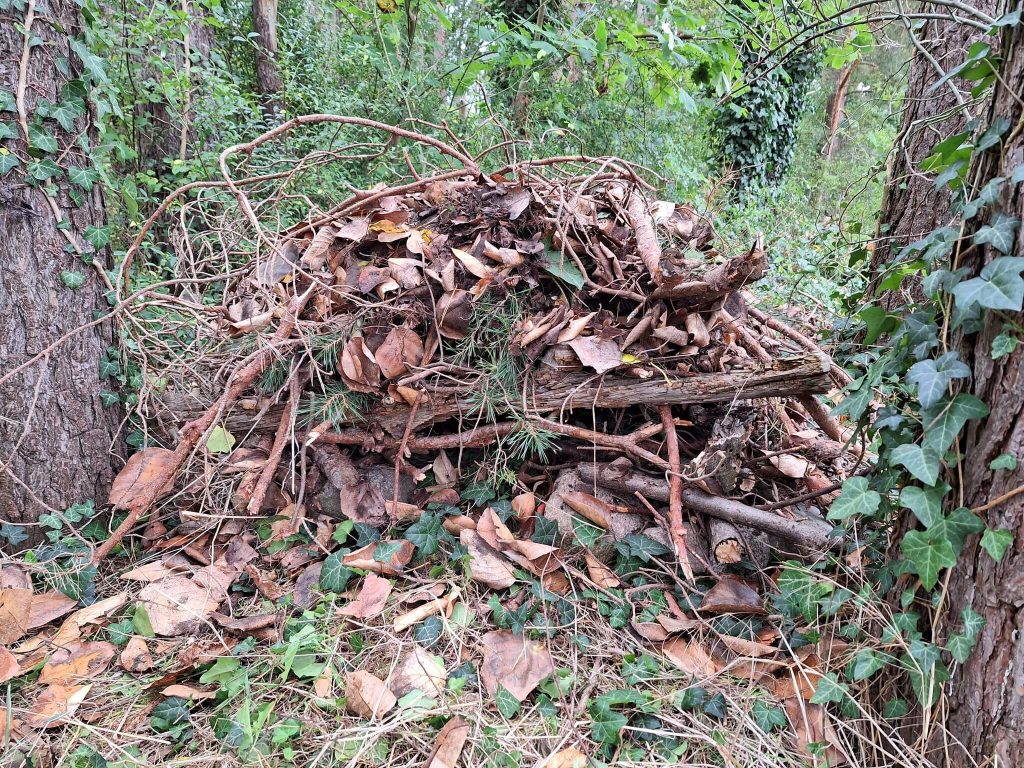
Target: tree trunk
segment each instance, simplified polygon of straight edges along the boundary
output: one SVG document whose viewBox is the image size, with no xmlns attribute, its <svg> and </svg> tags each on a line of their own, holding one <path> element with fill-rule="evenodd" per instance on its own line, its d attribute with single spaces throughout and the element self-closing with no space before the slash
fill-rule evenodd
<svg viewBox="0 0 1024 768">
<path fill-rule="evenodd" d="M 24 15 L 10 9 L 0 23 L 0 86 L 17 96 L 17 137 L 5 141 L 6 148 L 20 159 L 20 165 L 0 177 L 0 362 L 0 380 L 29 358 L 48 349 L 60 336 L 87 323 L 106 305 L 99 270 L 87 266 L 69 247 L 87 251 L 80 233 L 104 222 L 102 198 L 98 184 L 74 203 L 66 168 L 86 162 L 77 151 L 62 152 L 89 135 L 86 116 L 77 118 L 74 132 L 65 132 L 50 118 L 41 122 L 56 138 L 60 152 L 46 154 L 65 170 L 46 184 L 53 197 L 26 183 L 27 152 L 24 132 L 41 100 L 62 104 L 61 90 L 69 79 L 65 65 L 77 70 L 81 63 L 67 43 L 82 30 L 79 8 L 72 0 L 53 0 L 40 9 L 30 0 Z M 59 510 L 90 499 L 105 503 L 111 477 L 111 450 L 116 447 L 118 419 L 101 402 L 100 392 L 112 386 L 100 381 L 99 363 L 111 340 L 109 326 L 103 325 L 79 333 L 0 385 L 0 517 L 5 522 L 34 522 L 44 511 Z M 29 34 L 44 40 L 26 52 L 25 39 Z M 81 275 L 86 281 L 75 290 L 67 286 L 77 280 L 71 275 Z M 24 529 L 35 540 L 41 538 L 35 526 Z M 63 230 L 58 227 L 58 218 L 69 221 Z M 98 268 L 104 255 L 94 254 Z"/>
<path fill-rule="evenodd" d="M 277 66 L 277 32 L 278 0 L 253 0 L 252 5 L 253 29 L 257 36 L 256 66 L 257 88 L 262 98 L 263 111 L 268 120 L 274 120 L 283 113 L 280 97 L 283 87 L 283 82 Z"/>
<path fill-rule="evenodd" d="M 971 608 L 986 619 L 978 644 L 966 663 L 956 670 L 949 689 L 947 726 L 966 749 L 951 751 L 951 765 L 1017 765 L 1024 754 L 1024 495 L 1017 495 L 981 513 L 989 528 L 1010 530 L 1014 538 L 1001 562 L 996 562 L 979 547 L 977 539 L 969 540 L 948 584 L 946 615 L 950 623 L 957 623 L 964 608 Z M 1024 322 L 1024 312 L 1008 318 L 989 312 L 984 330 L 961 343 L 961 354 L 973 371 L 971 391 L 989 405 L 992 414 L 984 421 L 973 423 L 964 440 L 963 485 L 964 505 L 979 508 L 1024 484 L 1024 413 L 1021 409 L 1021 394 L 1024 390 L 1024 344 L 1009 355 L 994 362 L 991 352 L 992 339 L 1003 330 L 1005 321 Z M 1004 138 L 1005 144 L 982 155 L 976 168 L 979 187 L 997 176 L 1008 177 L 1024 163 L 1024 115 L 1018 95 L 1024 92 L 1024 26 L 1019 25 L 1005 32 L 1001 48 L 1003 59 L 1001 77 L 989 111 L 989 122 L 997 117 L 1007 118 L 1011 127 Z M 997 209 L 1020 220 L 1024 215 L 1024 184 L 1006 182 Z M 968 249 L 966 266 L 975 271 L 1001 254 L 989 247 Z M 1019 458 L 1016 470 L 990 470 L 991 460 L 1007 451 Z M 1015 245 L 1006 256 L 1024 255 L 1024 231 L 1018 228 Z"/>
<path fill-rule="evenodd" d="M 947 73 L 961 63 L 972 40 L 978 36 L 978 31 L 964 24 L 947 19 L 929 20 L 914 34 L 927 54 L 915 49 L 908 79 L 901 130 L 889 159 L 887 178 L 879 221 L 880 226 L 870 264 L 870 283 L 866 296 L 873 296 L 888 264 L 903 247 L 948 222 L 950 218 L 950 193 L 948 188 L 937 189 L 931 176 L 919 172 L 919 165 L 937 142 L 962 130 L 967 118 L 952 89 L 963 86 L 963 81 L 955 79 L 933 91 L 928 91 L 941 77 L 934 64 Z M 922 298 L 915 289 L 919 281 L 905 280 L 903 288 L 904 296 L 895 290 L 880 298 L 883 306 L 889 310 L 904 304 L 907 299 Z M 989 14 L 994 10 L 996 0 L 982 0 L 972 6 Z M 946 8 L 929 6 L 929 10 L 943 12 Z"/>
<path fill-rule="evenodd" d="M 822 156 L 827 160 L 831 160 L 838 145 L 838 131 L 844 115 L 849 85 L 853 74 L 859 62 L 855 60 L 847 64 L 839 71 L 834 90 L 830 98 L 826 112 L 827 136 L 822 148 Z"/>
</svg>

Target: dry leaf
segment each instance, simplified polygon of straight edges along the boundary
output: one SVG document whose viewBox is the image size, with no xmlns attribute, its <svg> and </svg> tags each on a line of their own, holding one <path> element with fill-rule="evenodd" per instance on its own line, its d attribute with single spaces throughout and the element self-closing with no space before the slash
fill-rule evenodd
<svg viewBox="0 0 1024 768">
<path fill-rule="evenodd" d="M 453 603 L 461 594 L 461 589 L 453 588 L 449 594 L 443 598 L 434 599 L 416 607 L 395 619 L 393 626 L 395 632 L 401 632 L 428 617 L 437 613 L 450 614 Z"/>
<path fill-rule="evenodd" d="M 543 679 L 555 671 L 550 652 L 545 646 L 528 640 L 507 630 L 497 630 L 485 634 L 482 639 L 484 647 L 480 676 L 486 690 L 492 698 L 496 695 L 499 684 L 520 701 L 524 701 Z"/>
<path fill-rule="evenodd" d="M 447 722 L 438 733 L 432 750 L 422 765 L 422 768 L 455 768 L 459 759 L 470 731 L 470 724 L 456 716 Z"/>
<path fill-rule="evenodd" d="M 348 674 L 346 678 L 346 708 L 355 715 L 366 719 L 381 718 L 397 704 L 397 698 L 380 679 L 367 672 L 359 670 Z"/>
<path fill-rule="evenodd" d="M 32 594 L 31 589 L 9 588 L 0 590 L 0 645 L 10 645 L 22 637 L 27 631 L 31 612 Z"/>
<path fill-rule="evenodd" d="M 36 629 L 68 613 L 77 605 L 77 601 L 57 591 L 49 591 L 33 595 L 28 619 L 28 630 Z"/>
<path fill-rule="evenodd" d="M 618 367 L 622 361 L 621 352 L 614 341 L 593 336 L 576 338 L 568 342 L 582 364 L 592 368 L 600 374 Z"/>
<path fill-rule="evenodd" d="M 696 641 L 688 641 L 680 637 L 674 637 L 666 642 L 662 647 L 664 655 L 681 670 L 696 677 L 701 678 L 712 676 L 720 670 L 720 666 L 712 657 L 709 652 Z"/>
<path fill-rule="evenodd" d="M 403 697 L 415 689 L 433 697 L 439 696 L 444 689 L 447 681 L 447 673 L 442 663 L 424 648 L 417 644 L 407 653 L 399 664 L 394 674 L 388 681 L 388 687 L 397 697 Z"/>
<path fill-rule="evenodd" d="M 490 278 L 494 276 L 495 272 L 492 268 L 487 266 L 473 255 L 463 250 L 456 248 L 452 248 L 452 253 L 466 269 L 471 274 L 479 278 Z"/>
<path fill-rule="evenodd" d="M 163 561 L 155 561 L 134 568 L 122 574 L 120 578 L 126 580 L 149 582 L 159 581 L 180 571 L 169 566 L 167 562 Z"/>
<path fill-rule="evenodd" d="M 669 633 L 661 624 L 653 622 L 642 622 L 630 621 L 632 627 L 640 636 L 649 641 L 654 642 L 662 642 L 668 639 Z"/>
<path fill-rule="evenodd" d="M 197 701 L 216 698 L 217 694 L 217 690 L 203 690 L 191 686 L 180 684 L 172 684 L 162 689 L 161 694 L 166 697 L 178 697 L 190 700 Z"/>
<path fill-rule="evenodd" d="M 57 684 L 53 684 L 44 689 L 33 705 L 25 720 L 28 725 L 37 729 L 48 729 L 60 725 L 63 720 L 72 717 L 86 697 L 93 684 L 65 686 Z"/>
<path fill-rule="evenodd" d="M 110 642 L 74 642 L 55 651 L 39 673 L 38 684 L 51 684 L 66 685 L 98 675 L 105 670 L 117 652 L 115 648 Z"/>
<path fill-rule="evenodd" d="M 551 755 L 544 760 L 539 764 L 538 768 L 587 768 L 588 764 L 588 758 L 584 753 L 574 748 L 567 748 Z"/>
<path fill-rule="evenodd" d="M 368 573 L 356 598 L 351 602 L 339 609 L 339 613 L 355 618 L 364 619 L 371 618 L 380 614 L 384 610 L 393 585 L 386 579 L 373 573 Z"/>
<path fill-rule="evenodd" d="M 374 559 L 374 554 L 380 546 L 393 544 L 397 542 L 374 542 L 344 556 L 343 563 L 346 567 L 359 569 L 381 574 L 396 575 L 404 570 L 405 566 L 411 561 L 415 548 L 413 544 L 407 540 L 402 540 L 399 547 L 392 553 L 386 562 L 380 562 Z"/>
<path fill-rule="evenodd" d="M 388 379 L 396 379 L 407 373 L 411 367 L 419 365 L 423 355 L 423 345 L 419 335 L 409 328 L 399 326 L 391 329 L 384 341 L 374 354 L 375 359 L 384 377 Z"/>
<path fill-rule="evenodd" d="M 120 665 L 127 671 L 137 674 L 148 671 L 154 667 L 154 661 L 144 638 L 140 636 L 133 636 L 122 651 L 119 658 Z"/>
<path fill-rule="evenodd" d="M 610 589 L 615 588 L 621 585 L 621 581 L 611 569 L 597 558 L 597 557 L 587 549 L 584 554 L 588 574 L 592 581 L 600 587 L 604 589 Z"/>
<path fill-rule="evenodd" d="M 460 534 L 460 542 L 467 548 L 470 559 L 470 575 L 472 579 L 493 589 L 504 589 L 515 583 L 516 579 L 512 565 L 494 548 L 487 543 L 479 533 L 470 529 L 463 529 Z"/>
<path fill-rule="evenodd" d="M 128 600 L 128 595 L 125 591 L 121 593 L 98 601 L 73 613 L 65 619 L 57 633 L 52 639 L 53 644 L 57 646 L 66 645 L 79 638 L 82 627 L 111 619 L 114 613 L 122 607 Z"/>
<path fill-rule="evenodd" d="M 568 325 L 560 332 L 557 338 L 557 343 L 567 343 L 577 338 L 582 332 L 597 313 L 592 312 L 580 317 L 576 318 L 570 321 Z"/>
<path fill-rule="evenodd" d="M 522 524 L 534 517 L 536 510 L 537 503 L 535 494 L 529 492 L 518 495 L 512 499 L 511 506 L 516 515 L 518 522 Z"/>
<path fill-rule="evenodd" d="M 611 515 L 614 511 L 609 504 L 594 496 L 583 492 L 565 492 L 559 494 L 563 501 L 573 510 L 589 521 L 607 530 L 610 526 Z"/>
<path fill-rule="evenodd" d="M 811 468 L 810 462 L 797 456 L 789 454 L 783 454 L 769 457 L 769 462 L 773 465 L 783 474 L 791 478 L 802 478 L 806 476 Z"/>
<path fill-rule="evenodd" d="M 152 629 L 157 635 L 172 636 L 194 631 L 202 624 L 204 619 L 211 614 L 219 607 L 223 592 L 206 588 L 183 576 L 172 576 L 160 581 L 149 584 L 139 594 L 139 598 L 147 613 Z"/>
<path fill-rule="evenodd" d="M 0 646 L 0 683 L 5 682 L 21 674 L 18 661 L 14 655 L 4 646 Z"/>
<path fill-rule="evenodd" d="M 171 490 L 174 482 L 173 471 L 177 462 L 173 450 L 151 447 L 133 454 L 122 469 L 114 479 L 109 496 L 109 501 L 115 508 L 133 511 L 145 511 L 145 498 L 151 496 L 155 499 Z"/>
<path fill-rule="evenodd" d="M 767 613 L 760 597 L 756 590 L 740 579 L 729 577 L 723 577 L 704 595 L 699 610 L 705 613 L 721 614 L 726 613 L 754 614 L 763 615 Z"/>
<path fill-rule="evenodd" d="M 825 744 L 824 755 L 829 766 L 837 766 L 847 763 L 845 753 L 841 750 L 838 735 L 831 723 L 823 706 L 814 704 L 802 703 L 798 698 L 791 698 L 781 702 L 793 727 L 797 744 L 816 762 L 820 760 L 817 752 L 810 749 L 811 744 Z"/>
</svg>

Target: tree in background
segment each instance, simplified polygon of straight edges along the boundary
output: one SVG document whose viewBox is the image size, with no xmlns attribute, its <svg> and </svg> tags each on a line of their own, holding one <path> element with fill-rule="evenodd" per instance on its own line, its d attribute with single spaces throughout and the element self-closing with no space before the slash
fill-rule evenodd
<svg viewBox="0 0 1024 768">
<path fill-rule="evenodd" d="M 278 0 L 252 0 L 252 18 L 256 47 L 255 63 L 257 88 L 261 96 L 263 110 L 266 117 L 271 119 L 282 114 L 283 110 L 281 96 L 284 85 L 278 66 L 278 37 L 277 33 L 278 13 Z"/>
<path fill-rule="evenodd" d="M 105 500 L 118 450 L 116 415 L 104 407 L 106 383 L 101 378 L 101 364 L 111 343 L 110 325 L 101 323 L 75 334 L 67 344 L 58 341 L 90 323 L 104 307 L 108 284 L 103 246 L 104 202 L 89 153 L 90 132 L 86 103 L 90 80 L 103 76 L 98 63 L 76 37 L 83 27 L 79 6 L 69 0 L 50 0 L 45 6 L 29 0 L 20 14 L 9 8 L 0 22 L 0 79 L 5 110 L 14 120 L 2 123 L 4 141 L 0 156 L 0 265 L 0 359 L 4 360 L 0 376 L 0 517 L 5 522 L 35 522 L 44 514 L 55 514 L 88 500 Z M 22 528 L 34 541 L 41 538 L 39 527 Z"/>
</svg>

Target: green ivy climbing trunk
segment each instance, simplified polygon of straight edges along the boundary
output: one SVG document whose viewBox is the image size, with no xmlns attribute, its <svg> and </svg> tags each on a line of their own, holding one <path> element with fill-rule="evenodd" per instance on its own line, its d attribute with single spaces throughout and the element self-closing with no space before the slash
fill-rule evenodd
<svg viewBox="0 0 1024 768">
<path fill-rule="evenodd" d="M 91 321 L 106 306 L 99 271 L 86 265 L 74 250 L 91 251 L 83 236 L 87 228 L 104 224 L 102 196 L 83 147 L 88 147 L 90 131 L 78 73 L 82 61 L 68 43 L 82 30 L 79 7 L 71 0 L 51 0 L 44 5 L 29 1 L 22 12 L 11 5 L 0 20 L 0 88 L 7 93 L 3 123 L 9 128 L 0 158 L 0 307 L 0 378 L 11 377 L 0 385 L 0 518 L 5 523 L 33 522 L 43 513 L 91 499 L 104 502 L 112 475 L 111 451 L 116 442 L 118 418 L 101 403 L 100 361 L 111 341 L 108 324 L 91 328 L 54 347 L 59 338 Z M 10 551 L 23 532 L 31 535 L 25 546 L 41 538 L 39 527 L 7 528 L 0 548 Z M 12 376 L 13 369 L 40 353 L 46 356 Z M 73 171 L 77 185 L 68 180 Z M 26 49 L 26 36 L 34 42 Z"/>
<path fill-rule="evenodd" d="M 993 341 L 1009 322 L 1024 324 L 1024 314 L 988 313 L 984 329 L 963 341 L 961 354 L 973 371 L 971 391 L 991 407 L 988 418 L 971 426 L 961 447 L 964 452 L 962 492 L 964 505 L 978 509 L 989 528 L 1006 530 L 1014 537 L 999 562 L 984 551 L 977 538 L 969 541 L 949 581 L 945 614 L 951 624 L 958 621 L 962 610 L 970 608 L 986 620 L 975 650 L 956 671 L 948 691 L 948 727 L 973 760 L 958 750 L 951 751 L 952 765 L 1019 765 L 1024 751 L 1024 494 L 1009 496 L 1024 483 L 1024 345 L 993 361 Z M 999 257 L 1024 255 L 1024 234 L 1018 224 L 1024 216 L 1024 181 L 1011 181 L 1015 169 L 1019 177 L 1024 169 L 1024 110 L 1019 99 L 1024 90 L 1024 25 L 1006 31 L 1002 43 L 1002 71 L 987 117 L 989 124 L 1000 117 L 1010 121 L 1001 150 L 983 153 L 973 175 L 978 188 L 998 176 L 1006 179 L 999 202 L 988 216 L 988 224 L 1000 215 L 1018 219 L 1015 241 L 1001 252 L 990 246 L 973 247 L 965 252 L 965 265 L 974 272 Z M 990 462 L 1006 452 L 1017 457 L 1016 469 L 990 469 Z"/>
<path fill-rule="evenodd" d="M 901 128 L 889 158 L 884 196 L 879 220 L 880 224 L 870 265 L 871 282 L 867 295 L 873 296 L 878 282 L 886 275 L 885 268 L 898 254 L 902 248 L 936 229 L 949 223 L 951 216 L 951 195 L 948 187 L 937 188 L 931 176 L 920 172 L 919 165 L 930 153 L 936 143 L 962 130 L 967 120 L 966 113 L 961 107 L 953 88 L 963 89 L 963 81 L 958 79 L 933 89 L 942 72 L 948 72 L 960 64 L 972 40 L 978 37 L 978 30 L 947 18 L 929 20 L 914 34 L 921 49 L 915 50 L 908 77 Z M 915 290 L 920 281 L 909 279 L 904 281 L 902 296 L 898 291 L 886 292 L 878 298 L 887 309 L 895 309 L 910 300 L 922 298 Z M 984 13 L 993 13 L 997 4 L 995 0 L 981 0 L 971 5 Z M 970 94 L 962 90 L 959 101 L 970 102 Z"/>
</svg>

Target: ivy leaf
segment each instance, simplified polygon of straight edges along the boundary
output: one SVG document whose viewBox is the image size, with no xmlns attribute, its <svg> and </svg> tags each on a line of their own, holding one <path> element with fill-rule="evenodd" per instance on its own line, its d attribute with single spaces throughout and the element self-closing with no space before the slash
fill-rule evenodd
<svg viewBox="0 0 1024 768">
<path fill-rule="evenodd" d="M 76 118 L 85 113 L 84 104 L 81 99 L 75 98 L 71 98 L 63 101 L 52 107 L 49 111 L 49 116 L 56 120 L 63 129 L 68 132 L 74 131 L 74 122 Z"/>
<path fill-rule="evenodd" d="M 4 89 L 0 89 L 0 112 L 17 112 L 17 108 L 15 96 L 11 91 Z"/>
<path fill-rule="evenodd" d="M 445 534 L 442 524 L 442 518 L 429 513 L 424 512 L 417 521 L 407 529 L 404 537 L 417 547 L 422 555 L 427 556 L 434 554 L 438 549 L 439 543 Z"/>
<path fill-rule="evenodd" d="M 992 470 L 1007 470 L 1011 471 L 1016 469 L 1018 465 L 1017 457 L 1011 453 L 1003 453 L 990 462 L 989 467 Z"/>
<path fill-rule="evenodd" d="M 12 170 L 20 166 L 20 159 L 15 155 L 4 149 L 0 149 L 0 176 L 4 176 Z"/>
<path fill-rule="evenodd" d="M 985 308 L 999 310 L 1019 311 L 1024 303 L 1024 279 L 1019 275 L 1024 268 L 1024 257 L 998 257 L 984 267 L 979 276 L 961 283 L 953 288 L 953 293 L 957 307 L 965 309 L 977 304 Z M 981 234 L 980 230 L 975 239 Z"/>
<path fill-rule="evenodd" d="M 905 444 L 899 446 L 891 452 L 892 459 L 896 464 L 904 466 L 911 475 L 926 485 L 934 485 L 938 479 L 940 467 L 940 455 L 933 450 L 927 450 L 915 444 Z"/>
<path fill-rule="evenodd" d="M 602 744 L 613 745 L 619 742 L 622 729 L 628 724 L 628 718 L 623 713 L 613 710 L 607 702 L 600 700 L 604 697 L 600 697 L 589 706 L 591 718 L 591 734 L 594 740 Z"/>
<path fill-rule="evenodd" d="M 503 686 L 499 684 L 496 692 L 495 699 L 498 710 L 506 719 L 510 719 L 520 712 L 521 704 L 519 700 Z"/>
<path fill-rule="evenodd" d="M 189 709 L 187 700 L 181 697 L 172 696 L 158 703 L 151 712 L 151 725 L 154 731 L 161 733 L 171 732 L 175 727 L 188 721 L 189 715 Z"/>
<path fill-rule="evenodd" d="M 573 516 L 572 521 L 574 533 L 575 537 L 582 547 L 590 548 L 593 547 L 605 532 L 602 528 L 587 521 L 578 516 Z"/>
<path fill-rule="evenodd" d="M 531 540 L 536 543 L 554 545 L 558 530 L 558 524 L 555 520 L 541 516 L 534 516 L 535 526 Z"/>
<path fill-rule="evenodd" d="M 977 638 L 980 632 L 985 625 L 986 621 L 984 617 L 976 612 L 969 608 L 966 608 L 962 611 L 961 616 L 964 627 L 964 634 L 971 638 Z"/>
<path fill-rule="evenodd" d="M 616 542 L 616 549 L 621 553 L 627 556 L 637 557 L 644 562 L 649 562 L 655 557 L 666 555 L 671 553 L 670 549 L 662 543 L 643 534 L 631 534 L 624 537 L 620 542 Z"/>
<path fill-rule="evenodd" d="M 949 638 L 946 648 L 955 660 L 961 663 L 966 662 L 977 641 L 967 637 L 960 633 L 956 633 Z"/>
<path fill-rule="evenodd" d="M 810 700 L 812 704 L 841 703 L 849 694 L 847 686 L 839 681 L 838 677 L 835 672 L 830 672 L 818 679 L 816 690 Z"/>
<path fill-rule="evenodd" d="M 885 666 L 885 657 L 870 648 L 862 648 L 856 655 L 853 662 L 852 677 L 853 681 L 861 681 L 869 678 Z"/>
<path fill-rule="evenodd" d="M 969 377 L 971 372 L 969 367 L 959 359 L 958 352 L 948 352 L 935 359 L 924 360 L 911 366 L 906 376 L 906 380 L 917 387 L 919 400 L 923 408 L 932 407 L 944 396 L 949 385 L 953 380 Z"/>
<path fill-rule="evenodd" d="M 930 590 L 935 586 L 941 569 L 952 567 L 956 564 L 956 556 L 952 545 L 947 538 L 935 538 L 927 532 L 911 531 L 904 535 L 901 546 L 904 556 L 913 567 L 914 572 L 918 575 L 925 589 Z"/>
<path fill-rule="evenodd" d="M 81 287 L 86 281 L 86 276 L 79 272 L 66 270 L 61 272 L 60 278 L 63 284 L 71 290 L 75 290 Z"/>
<path fill-rule="evenodd" d="M 354 572 L 344 566 L 342 562 L 345 553 L 340 550 L 329 555 L 323 562 L 320 574 L 319 585 L 324 592 L 342 593 Z"/>
<path fill-rule="evenodd" d="M 868 479 L 864 477 L 855 477 L 847 480 L 844 484 L 841 494 L 833 503 L 827 516 L 829 520 L 844 520 L 856 514 L 868 516 L 874 514 L 879 508 L 881 501 L 881 495 L 876 491 L 870 489 Z"/>
<path fill-rule="evenodd" d="M 940 458 L 952 446 L 956 438 L 968 421 L 986 417 L 989 413 L 989 407 L 978 398 L 966 393 L 959 393 L 953 400 L 937 409 L 933 409 L 922 414 L 924 423 L 924 438 L 921 444 L 925 450 L 930 450 Z M 934 481 L 925 484 L 933 485 Z"/>
<path fill-rule="evenodd" d="M 979 517 L 966 508 L 962 507 L 954 510 L 929 531 L 937 537 L 942 537 L 950 542 L 955 554 L 959 555 L 968 536 L 979 533 L 984 530 L 984 524 Z"/>
<path fill-rule="evenodd" d="M 771 732 L 778 729 L 787 727 L 789 723 L 787 716 L 784 710 L 777 706 L 769 704 L 763 700 L 759 699 L 755 701 L 752 710 L 752 714 L 755 721 L 759 728 L 766 732 Z"/>
<path fill-rule="evenodd" d="M 1004 332 L 995 337 L 992 342 L 991 349 L 991 355 L 993 360 L 998 360 L 1013 353 L 1018 345 L 1018 338 Z"/>
<path fill-rule="evenodd" d="M 925 489 L 915 486 L 905 487 L 900 494 L 899 500 L 901 505 L 910 509 L 920 522 L 927 528 L 934 526 L 942 520 L 942 499 L 949 490 L 949 485 L 943 485 Z"/>
<path fill-rule="evenodd" d="M 992 529 L 990 528 L 985 530 L 982 535 L 980 543 L 982 547 L 990 556 L 994 560 L 998 562 L 1002 560 L 1008 548 L 1013 543 L 1013 535 L 1008 529 Z"/>
<path fill-rule="evenodd" d="M 45 153 L 55 153 L 60 149 L 57 140 L 50 132 L 45 129 L 40 127 L 33 126 L 29 128 L 29 141 L 31 148 L 38 150 Z"/>
<path fill-rule="evenodd" d="M 0 141 L 18 137 L 17 131 L 11 123 L 4 123 L 0 122 Z"/>
<path fill-rule="evenodd" d="M 380 563 L 390 563 L 402 549 L 403 545 L 401 541 L 390 541 L 378 543 L 372 554 L 373 560 Z"/>
<path fill-rule="evenodd" d="M 99 178 L 99 174 L 94 168 L 84 168 L 75 166 L 71 166 L 68 170 L 68 176 L 71 182 L 83 188 L 88 191 L 91 191 L 95 182 Z"/>
<path fill-rule="evenodd" d="M 0 527 L 0 536 L 8 541 L 11 546 L 16 546 L 29 538 L 23 526 L 9 523 L 3 523 Z"/>
<path fill-rule="evenodd" d="M 104 60 L 90 51 L 86 43 L 80 40 L 71 40 L 69 44 L 72 50 L 79 58 L 82 62 L 85 71 L 93 82 L 107 84 L 109 80 L 106 74 L 104 66 Z"/>
<path fill-rule="evenodd" d="M 990 223 L 980 228 L 974 235 L 974 244 L 988 244 L 1002 253 L 1007 254 L 1012 250 L 1014 239 L 1020 220 L 1015 217 L 999 212 L 992 217 Z"/>
</svg>

